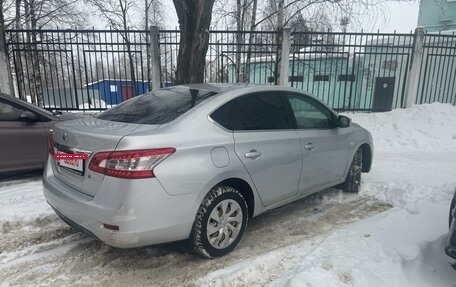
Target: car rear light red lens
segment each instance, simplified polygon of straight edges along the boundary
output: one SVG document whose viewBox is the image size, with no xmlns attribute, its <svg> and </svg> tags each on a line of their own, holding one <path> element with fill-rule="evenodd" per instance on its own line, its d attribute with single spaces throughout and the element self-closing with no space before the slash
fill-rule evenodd
<svg viewBox="0 0 456 287">
<path fill-rule="evenodd" d="M 55 132 L 51 131 L 48 138 L 48 150 L 50 155 L 54 155 L 55 151 L 54 150 L 54 133 Z"/>
<path fill-rule="evenodd" d="M 148 178 L 155 177 L 153 170 L 156 166 L 175 152 L 175 148 L 161 148 L 157 149 L 137 150 L 124 151 L 102 152 L 96 153 L 90 162 L 89 167 L 90 170 L 110 176 L 122 178 L 134 179 L 139 178 Z"/>
</svg>

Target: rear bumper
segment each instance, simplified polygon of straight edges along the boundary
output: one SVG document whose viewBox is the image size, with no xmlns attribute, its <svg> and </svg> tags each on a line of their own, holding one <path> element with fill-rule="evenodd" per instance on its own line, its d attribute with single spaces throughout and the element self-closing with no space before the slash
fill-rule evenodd
<svg viewBox="0 0 456 287">
<path fill-rule="evenodd" d="M 190 205 L 194 200 L 194 194 L 189 194 L 177 196 L 171 196 L 164 191 L 157 179 L 125 180 L 110 177 L 105 179 L 101 187 L 94 197 L 81 193 L 57 179 L 53 174 L 51 166 L 47 166 L 43 176 L 43 187 L 44 195 L 47 201 L 60 217 L 70 225 L 102 241 L 111 246 L 122 248 L 129 248 L 175 241 L 186 239 L 189 237 L 194 218 L 198 207 Z M 116 231 L 104 228 L 102 224 L 108 224 L 118 226 L 120 230 Z"/>
</svg>

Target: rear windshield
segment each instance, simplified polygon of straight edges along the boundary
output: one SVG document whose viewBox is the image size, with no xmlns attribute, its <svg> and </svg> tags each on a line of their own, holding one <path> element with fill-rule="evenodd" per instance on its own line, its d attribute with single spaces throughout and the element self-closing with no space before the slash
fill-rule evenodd
<svg viewBox="0 0 456 287">
<path fill-rule="evenodd" d="M 97 118 L 110 121 L 140 124 L 165 124 L 177 118 L 210 97 L 216 94 L 215 92 L 201 89 L 194 89 L 183 86 L 177 86 L 159 90 L 139 96 L 120 104 L 96 116 Z"/>
</svg>

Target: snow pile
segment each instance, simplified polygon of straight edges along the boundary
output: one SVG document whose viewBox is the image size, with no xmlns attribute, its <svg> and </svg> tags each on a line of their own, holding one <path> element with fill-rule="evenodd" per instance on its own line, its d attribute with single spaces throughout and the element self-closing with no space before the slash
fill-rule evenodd
<svg viewBox="0 0 456 287">
<path fill-rule="evenodd" d="M 365 114 L 361 113 L 355 114 L 347 114 L 354 122 L 359 124 L 370 131 L 374 139 L 375 149 L 424 150 L 430 151 L 435 150 L 456 150 L 456 107 L 448 104 L 433 103 L 413 106 L 407 109 L 398 109 L 390 112 Z"/>
<path fill-rule="evenodd" d="M 446 238 L 441 232 L 447 229 L 445 219 L 436 223 L 435 219 L 441 217 L 442 213 L 436 205 L 423 203 L 421 207 L 425 212 L 414 215 L 397 208 L 354 224 L 346 228 L 336 231 L 322 241 L 316 249 L 310 252 L 304 249 L 298 249 L 293 252 L 292 259 L 287 263 L 288 268 L 287 272 L 274 281 L 273 285 L 278 286 L 421 286 L 453 286 L 456 281 L 455 271 L 451 267 L 443 251 Z"/>
<path fill-rule="evenodd" d="M 39 226 L 41 222 L 57 219 L 57 217 L 43 198 L 41 181 L 32 181 L 23 183 L 18 181 L 16 184 L 0 184 L 0 208 L 1 212 L 0 223 L 0 232 L 6 233 L 15 226 L 19 228 L 29 224 L 32 225 Z M 53 219 L 49 219 L 50 216 Z"/>
<path fill-rule="evenodd" d="M 101 100 L 96 99 L 92 99 L 92 103 L 84 103 L 78 106 L 80 107 L 77 107 L 81 110 L 90 109 L 96 109 L 100 108 L 103 109 L 110 108 L 113 106 L 111 105 L 106 104 L 106 102 L 100 99 Z"/>
</svg>

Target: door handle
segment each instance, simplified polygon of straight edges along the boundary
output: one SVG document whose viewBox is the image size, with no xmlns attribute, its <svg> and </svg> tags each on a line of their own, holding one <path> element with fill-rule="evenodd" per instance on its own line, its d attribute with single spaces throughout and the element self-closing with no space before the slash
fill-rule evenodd
<svg viewBox="0 0 456 287">
<path fill-rule="evenodd" d="M 245 158 L 255 159 L 261 156 L 262 154 L 262 152 L 260 151 L 258 151 L 254 149 L 252 150 L 248 151 L 250 152 L 245 153 Z"/>
<path fill-rule="evenodd" d="M 310 143 L 309 143 L 305 145 L 304 148 L 305 149 L 310 151 L 314 149 L 315 148 L 314 144 Z"/>
</svg>

